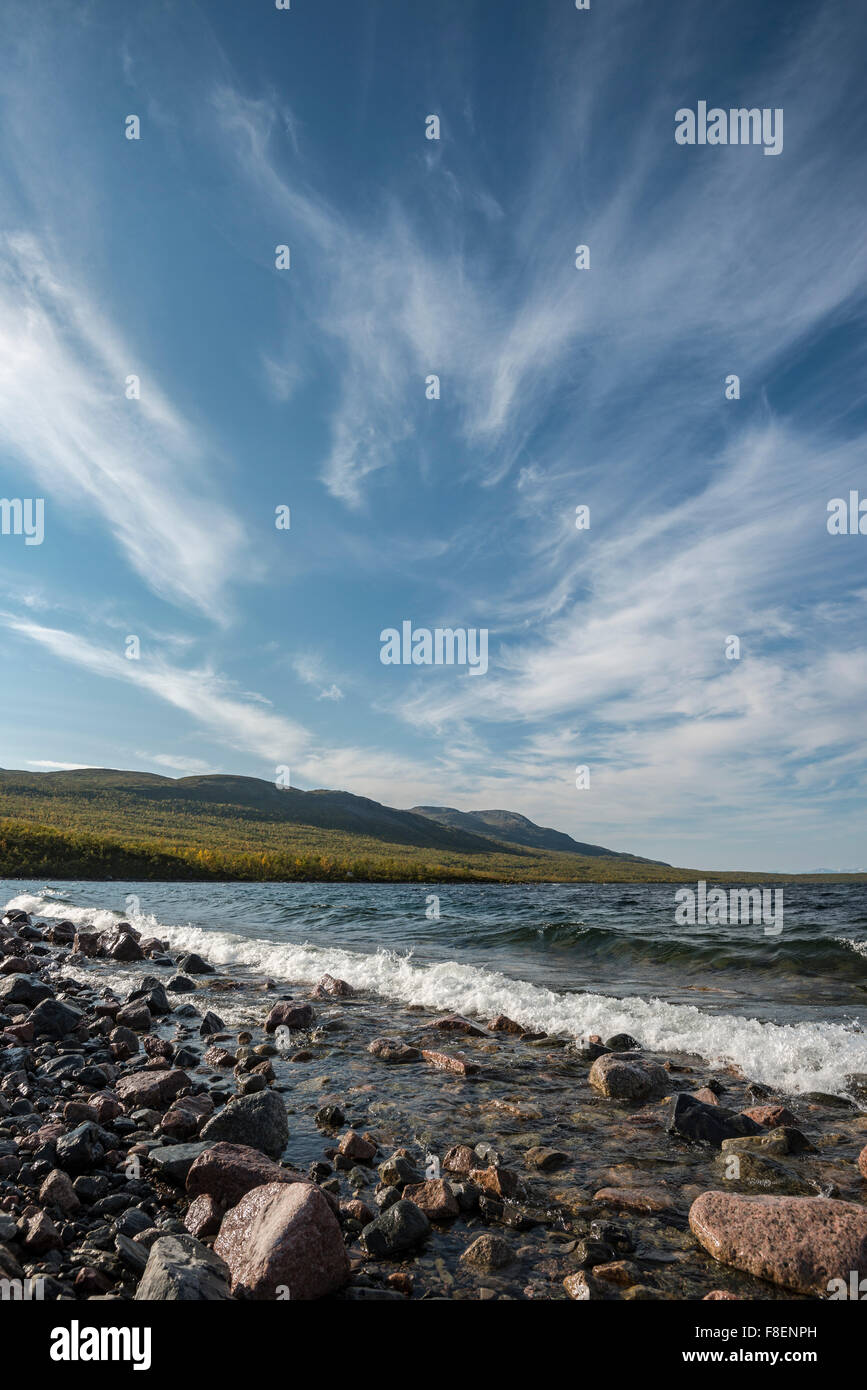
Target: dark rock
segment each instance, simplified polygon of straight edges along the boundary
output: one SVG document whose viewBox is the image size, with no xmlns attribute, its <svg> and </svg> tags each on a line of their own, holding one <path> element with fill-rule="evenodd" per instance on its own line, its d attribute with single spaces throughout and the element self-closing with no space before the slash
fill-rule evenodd
<svg viewBox="0 0 867 1390">
<path fill-rule="evenodd" d="M 419 1244 L 430 1233 L 430 1223 L 426 1215 L 411 1201 L 400 1199 L 362 1230 L 360 1242 L 364 1251 L 373 1258 L 379 1258 L 397 1255 Z"/>
<path fill-rule="evenodd" d="M 667 1126 L 669 1133 L 676 1133 L 693 1142 L 704 1142 L 720 1148 L 724 1139 L 766 1133 L 762 1126 L 747 1116 L 720 1106 L 708 1105 L 683 1092 L 673 1097 L 670 1103 Z"/>
<path fill-rule="evenodd" d="M 260 1150 L 275 1158 L 280 1157 L 288 1141 L 288 1126 L 285 1103 L 274 1090 L 266 1090 L 257 1094 L 234 1098 L 220 1111 L 209 1119 L 201 1131 L 202 1139 L 210 1141 L 222 1140 L 227 1142 L 247 1145 Z"/>
<path fill-rule="evenodd" d="M 229 1299 L 229 1271 L 225 1263 L 204 1245 L 187 1235 L 166 1235 L 157 1239 L 151 1246 L 145 1271 L 135 1295 L 137 1301 L 220 1301 Z"/>
</svg>

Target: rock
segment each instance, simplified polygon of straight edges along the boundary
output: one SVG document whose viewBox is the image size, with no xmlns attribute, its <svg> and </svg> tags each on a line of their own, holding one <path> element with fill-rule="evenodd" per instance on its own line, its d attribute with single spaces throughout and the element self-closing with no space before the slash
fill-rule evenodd
<svg viewBox="0 0 867 1390">
<path fill-rule="evenodd" d="M 224 1031 L 225 1026 L 222 1020 L 215 1012 L 208 1010 L 203 1016 L 199 1031 L 201 1036 L 207 1036 Z"/>
<path fill-rule="evenodd" d="M 380 1181 L 384 1186 L 402 1188 L 409 1184 L 416 1184 L 422 1181 L 422 1176 L 411 1162 L 401 1154 L 396 1153 L 383 1163 L 378 1170 Z"/>
<path fill-rule="evenodd" d="M 740 1301 L 739 1296 L 729 1291 L 716 1289 L 711 1291 L 705 1295 L 702 1301 L 716 1301 L 729 1300 Z"/>
<path fill-rule="evenodd" d="M 733 1151 L 725 1146 L 733 1144 L 744 1144 L 744 1140 L 725 1141 L 724 1151 L 715 1158 L 713 1165 L 720 1177 L 728 1183 L 741 1184 L 771 1192 L 789 1195 L 816 1195 L 816 1184 L 803 1180 L 783 1165 L 759 1154 L 748 1151 Z"/>
<path fill-rule="evenodd" d="M 143 1002 L 133 1002 L 119 1009 L 116 1015 L 116 1021 L 118 1025 L 140 1033 L 148 1033 L 152 1026 L 152 1017 L 148 1006 Z"/>
<path fill-rule="evenodd" d="M 56 1163 L 62 1169 L 68 1172 L 81 1173 L 99 1166 L 106 1153 L 114 1147 L 116 1142 L 114 1137 L 94 1122 L 85 1122 L 58 1138 L 56 1144 Z"/>
<path fill-rule="evenodd" d="M 190 953 L 181 957 L 177 963 L 180 971 L 189 975 L 215 973 L 214 967 L 205 961 L 197 953 Z"/>
<path fill-rule="evenodd" d="M 168 999 L 166 991 L 161 981 L 151 976 L 145 976 L 141 986 L 129 994 L 127 1004 L 138 1003 L 144 1003 L 148 1008 L 151 1014 L 155 1016 L 164 1016 L 172 1013 L 172 1007 Z"/>
<path fill-rule="evenodd" d="M 108 1040 L 114 1055 L 120 1060 L 127 1060 L 138 1053 L 141 1048 L 137 1034 L 127 1027 L 116 1027 L 108 1034 Z"/>
<path fill-rule="evenodd" d="M 427 1026 L 440 1031 L 461 1033 L 467 1036 L 484 1037 L 490 1036 L 489 1031 L 458 1014 L 452 1014 L 438 1018 Z"/>
<path fill-rule="evenodd" d="M 399 1040 L 382 1037 L 374 1040 L 368 1045 L 368 1051 L 386 1063 L 394 1064 L 419 1061 L 421 1054 L 419 1050 Z"/>
<path fill-rule="evenodd" d="M 442 1160 L 442 1170 L 468 1175 L 476 1165 L 476 1156 L 472 1148 L 467 1145 L 456 1145 L 447 1151 Z"/>
<path fill-rule="evenodd" d="M 702 1087 L 695 1091 L 688 1093 L 695 1099 L 702 1103 L 714 1106 L 719 1106 L 719 1100 L 717 1094 L 709 1087 Z"/>
<path fill-rule="evenodd" d="M 442 1221 L 452 1219 L 458 1215 L 460 1210 L 459 1204 L 448 1183 L 442 1179 L 431 1179 L 418 1184 L 407 1185 L 403 1190 L 403 1198 L 412 1202 L 432 1221 Z"/>
<path fill-rule="evenodd" d="M 569 1155 L 561 1151 L 538 1146 L 527 1150 L 524 1156 L 527 1166 L 538 1171 L 549 1172 L 568 1165 L 573 1161 Z"/>
<path fill-rule="evenodd" d="M 314 1121 L 318 1128 L 325 1129 L 337 1129 L 345 1123 L 345 1114 L 337 1105 L 328 1105 L 321 1108 L 316 1113 Z"/>
<path fill-rule="evenodd" d="M 312 993 L 314 998 L 343 997 L 354 997 L 356 992 L 345 980 L 333 977 L 329 974 L 325 974 L 316 985 Z"/>
<path fill-rule="evenodd" d="M 189 1207 L 184 1219 L 184 1224 L 191 1235 L 197 1239 L 212 1236 L 218 1233 L 222 1221 L 224 1208 L 212 1196 L 202 1195 L 195 1198 Z"/>
<path fill-rule="evenodd" d="M 188 1143 L 159 1146 L 150 1149 L 148 1157 L 151 1164 L 163 1178 L 179 1185 L 185 1184 L 192 1165 L 209 1146 L 205 1143 L 200 1141 Z"/>
<path fill-rule="evenodd" d="M 574 1253 L 574 1258 L 577 1265 L 583 1268 L 592 1268 L 599 1264 L 604 1264 L 613 1260 L 615 1253 L 613 1246 L 606 1241 L 590 1237 L 579 1240 Z"/>
<path fill-rule="evenodd" d="M 742 1113 L 759 1125 L 768 1129 L 774 1129 L 787 1126 L 797 1127 L 797 1119 L 790 1110 L 781 1105 L 760 1105 L 744 1110 Z"/>
<path fill-rule="evenodd" d="M 664 1094 L 670 1087 L 670 1080 L 667 1072 L 658 1064 L 646 1058 L 630 1054 L 607 1052 L 593 1062 L 589 1075 L 589 1083 L 598 1091 L 609 1098 L 633 1101 L 644 1101 Z"/>
<path fill-rule="evenodd" d="M 219 1069 L 229 1070 L 235 1065 L 236 1059 L 235 1055 L 226 1049 L 221 1047 L 212 1046 L 208 1048 L 204 1055 L 203 1060 L 206 1065 Z"/>
<path fill-rule="evenodd" d="M 274 1090 L 266 1090 L 256 1094 L 232 1098 L 225 1107 L 210 1118 L 201 1130 L 201 1139 L 210 1141 L 221 1140 L 231 1143 L 247 1145 L 260 1150 L 275 1158 L 281 1157 L 288 1141 L 288 1126 L 285 1103 Z"/>
<path fill-rule="evenodd" d="M 72 1182 L 67 1173 L 60 1169 L 53 1169 L 43 1181 L 39 1190 L 39 1201 L 44 1206 L 55 1207 L 65 1216 L 69 1216 L 80 1209 L 81 1203 L 73 1187 Z"/>
<path fill-rule="evenodd" d="M 166 991 L 174 993 L 186 993 L 195 991 L 196 987 L 193 981 L 181 975 L 171 977 L 166 986 Z"/>
<path fill-rule="evenodd" d="M 79 1009 L 64 1003 L 54 998 L 45 998 L 31 1012 L 28 1021 L 33 1027 L 35 1036 L 59 1039 L 77 1030 L 86 1019 L 85 1014 Z"/>
<path fill-rule="evenodd" d="M 859 1171 L 862 1177 L 867 1181 L 867 1146 L 861 1150 L 858 1159 L 858 1165 Z"/>
<path fill-rule="evenodd" d="M 577 1301 L 588 1301 L 591 1296 L 591 1287 L 590 1280 L 585 1271 L 579 1271 L 564 1277 L 563 1285 L 570 1298 Z"/>
<path fill-rule="evenodd" d="M 673 1195 L 664 1188 L 656 1187 L 645 1187 L 623 1188 L 606 1187 L 595 1192 L 593 1202 L 611 1207 L 617 1210 L 647 1214 L 657 1214 L 674 1210 L 676 1206 L 676 1201 Z"/>
<path fill-rule="evenodd" d="M 28 1253 L 33 1256 L 41 1256 L 52 1250 L 59 1250 L 63 1248 L 63 1240 L 55 1225 L 45 1211 L 41 1211 L 28 1218 L 25 1224 L 21 1238 L 21 1242 Z"/>
<path fill-rule="evenodd" d="M 369 1163 L 375 1156 L 377 1149 L 375 1144 L 365 1139 L 354 1130 L 349 1130 L 340 1140 L 337 1151 L 346 1157 L 362 1163 Z"/>
<path fill-rule="evenodd" d="M 470 1170 L 469 1180 L 490 1194 L 504 1200 L 511 1199 L 517 1195 L 519 1186 L 517 1175 L 507 1169 L 494 1166 L 490 1166 L 484 1169 L 474 1168 Z"/>
<path fill-rule="evenodd" d="M 401 1198 L 361 1231 L 360 1242 L 363 1250 L 373 1258 L 378 1258 L 397 1255 L 421 1242 L 430 1232 L 430 1222 L 424 1212 L 415 1203 Z"/>
<path fill-rule="evenodd" d="M 732 1152 L 753 1152 L 766 1156 L 781 1156 L 815 1151 L 813 1146 L 800 1130 L 789 1127 L 781 1127 L 774 1130 L 761 1130 L 758 1134 L 733 1137 L 722 1141 L 722 1149 L 725 1153 Z"/>
<path fill-rule="evenodd" d="M 214 1102 L 206 1092 L 201 1094 L 185 1096 L 172 1103 L 171 1107 L 159 1121 L 159 1127 L 164 1134 L 176 1140 L 186 1140 L 195 1135 L 203 1122 L 214 1111 Z"/>
<path fill-rule="evenodd" d="M 460 1257 L 459 1264 L 484 1272 L 492 1272 L 513 1262 L 515 1256 L 512 1248 L 506 1240 L 494 1234 L 486 1233 L 477 1237 L 464 1251 Z"/>
<path fill-rule="evenodd" d="M 499 1014 L 494 1019 L 489 1022 L 488 1027 L 489 1031 L 494 1032 L 503 1032 L 514 1035 L 521 1036 L 526 1031 L 523 1026 L 503 1014 Z"/>
<path fill-rule="evenodd" d="M 339 1223 L 323 1193 L 311 1184 L 300 1182 L 289 1185 L 278 1183 L 253 1188 L 224 1218 L 214 1247 L 232 1272 L 232 1294 L 254 1299 L 288 1298 L 294 1301 L 310 1301 L 341 1289 L 349 1277 L 349 1264 Z"/>
<path fill-rule="evenodd" d="M 634 1263 L 624 1260 L 619 1260 L 597 1265 L 593 1268 L 593 1277 L 624 1287 L 633 1286 L 641 1282 L 641 1271 Z"/>
<path fill-rule="evenodd" d="M 124 962 L 129 962 L 141 960 L 145 958 L 144 952 L 135 937 L 128 933 L 122 933 L 104 944 L 105 953 L 114 960 Z"/>
<path fill-rule="evenodd" d="M 422 1057 L 438 1069 L 447 1071 L 466 1076 L 474 1074 L 479 1071 L 478 1065 L 468 1060 L 460 1054 L 447 1054 L 436 1051 L 422 1049 Z"/>
<path fill-rule="evenodd" d="M 122 1263 L 136 1275 L 141 1276 L 145 1270 L 149 1259 L 148 1249 L 133 1238 L 118 1232 L 115 1237 L 115 1248 Z"/>
<path fill-rule="evenodd" d="M 119 1079 L 116 1084 L 117 1094 L 128 1112 L 141 1107 L 164 1111 L 179 1094 L 183 1090 L 190 1085 L 190 1079 L 184 1071 L 179 1069 L 147 1069 L 132 1073 Z"/>
<path fill-rule="evenodd" d="M 604 1046 L 611 1052 L 632 1052 L 640 1049 L 641 1045 L 637 1040 L 627 1033 L 619 1033 L 614 1035 L 605 1042 Z"/>
<path fill-rule="evenodd" d="M 217 1143 L 205 1146 L 188 1171 L 186 1185 L 187 1194 L 193 1198 L 203 1195 L 212 1197 L 224 1207 L 234 1207 L 251 1189 L 281 1182 L 298 1182 L 302 1176 L 293 1170 L 281 1167 L 256 1149 L 239 1144 Z"/>
<path fill-rule="evenodd" d="M 681 1092 L 672 1098 L 668 1115 L 667 1128 L 669 1133 L 676 1133 L 693 1142 L 704 1142 L 719 1148 L 725 1139 L 764 1133 L 762 1126 L 747 1116 L 720 1106 L 706 1105 L 687 1093 Z"/>
<path fill-rule="evenodd" d="M 690 1226 L 699 1243 L 718 1261 L 799 1293 L 827 1298 L 831 1279 L 843 1279 L 848 1287 L 850 1273 L 854 1271 L 859 1279 L 867 1275 L 867 1208 L 859 1204 L 818 1197 L 744 1196 L 720 1192 L 705 1192 L 693 1203 L 689 1215 Z"/>
<path fill-rule="evenodd" d="M 0 978 L 0 1008 L 13 1004 L 22 1004 L 32 1009 L 44 1000 L 53 998 L 54 992 L 50 986 L 30 975 L 18 973 L 7 977 Z"/>
<path fill-rule="evenodd" d="M 313 1025 L 315 1017 L 314 1011 L 311 1005 L 307 1003 L 300 1004 L 289 1001 L 279 1001 L 271 1009 L 265 1022 L 265 1030 L 270 1033 L 275 1032 L 278 1027 L 285 1027 L 291 1031 L 297 1031 L 307 1029 Z"/>
<path fill-rule="evenodd" d="M 137 1301 L 221 1301 L 230 1298 L 228 1285 L 229 1271 L 225 1263 L 204 1245 L 189 1236 L 167 1235 L 157 1239 L 151 1247 L 144 1274 L 138 1286 L 135 1297 Z"/>
<path fill-rule="evenodd" d="M 98 955 L 100 950 L 100 933 L 93 931 L 79 931 L 75 933 L 72 946 L 73 952 L 89 957 L 94 957 Z"/>
</svg>

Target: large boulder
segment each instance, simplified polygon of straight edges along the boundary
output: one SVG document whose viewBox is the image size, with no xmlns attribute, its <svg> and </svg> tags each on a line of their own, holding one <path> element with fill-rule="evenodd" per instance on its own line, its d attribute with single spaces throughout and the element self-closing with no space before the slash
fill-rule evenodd
<svg viewBox="0 0 867 1390">
<path fill-rule="evenodd" d="M 258 1149 L 274 1158 L 280 1158 L 288 1141 L 288 1126 L 285 1103 L 276 1091 L 267 1089 L 254 1094 L 232 1098 L 225 1107 L 210 1118 L 200 1132 L 202 1140 L 213 1141 L 221 1140 L 229 1143 L 246 1145 Z"/>
<path fill-rule="evenodd" d="M 212 1196 L 225 1207 L 234 1206 L 252 1189 L 280 1182 L 294 1182 L 303 1180 L 302 1175 L 279 1165 L 258 1150 L 244 1145 L 221 1142 L 207 1146 L 189 1169 L 186 1181 L 187 1194 L 194 1198 L 203 1195 Z"/>
<path fill-rule="evenodd" d="M 336 1291 L 349 1279 L 349 1265 L 340 1225 L 323 1193 L 311 1183 L 272 1183 L 250 1190 L 224 1218 L 214 1247 L 231 1270 L 233 1294 L 261 1300 L 284 1296 L 292 1300 L 312 1300 Z"/>
<path fill-rule="evenodd" d="M 671 1086 L 669 1074 L 661 1065 L 636 1053 L 606 1053 L 594 1061 L 589 1074 L 589 1083 L 598 1091 L 609 1098 L 640 1102 L 663 1095 Z"/>
<path fill-rule="evenodd" d="M 209 1249 L 190 1236 L 180 1235 L 166 1235 L 158 1238 L 151 1247 L 145 1270 L 137 1289 L 135 1297 L 137 1301 L 222 1301 L 230 1298 L 228 1283 L 229 1272 L 223 1261 Z"/>
<path fill-rule="evenodd" d="M 291 1298 L 295 1300 L 319 1299 L 343 1286 L 349 1278 L 349 1262 L 339 1223 L 324 1194 L 310 1183 L 267 1183 L 248 1192 L 225 1216 L 213 1248 L 232 1271 L 232 1293 L 249 1298 Z"/>
<path fill-rule="evenodd" d="M 693 1203 L 689 1215 L 690 1226 L 699 1243 L 718 1261 L 798 1293 L 828 1298 L 830 1281 L 842 1278 L 848 1288 L 853 1271 L 859 1280 L 867 1275 L 867 1206 L 822 1197 L 749 1196 L 713 1191 L 704 1193 Z"/>
</svg>

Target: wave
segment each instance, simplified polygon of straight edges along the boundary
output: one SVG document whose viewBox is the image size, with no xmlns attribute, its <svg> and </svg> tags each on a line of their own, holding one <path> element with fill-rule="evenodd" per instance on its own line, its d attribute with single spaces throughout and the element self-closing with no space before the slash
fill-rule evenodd
<svg viewBox="0 0 867 1390">
<path fill-rule="evenodd" d="M 582 1039 L 593 1033 L 631 1032 L 651 1051 L 695 1053 L 713 1064 L 734 1063 L 747 1077 L 791 1093 L 815 1089 L 842 1095 L 847 1073 L 867 1071 L 867 1036 L 854 1025 L 819 1022 L 779 1024 L 731 1014 L 709 1014 L 692 1005 L 672 1004 L 655 997 L 618 998 L 599 993 L 563 993 L 486 968 L 450 960 L 432 963 L 417 962 L 411 954 L 381 949 L 369 953 L 307 942 L 299 944 L 245 937 L 229 931 L 165 924 L 150 914 L 132 914 L 127 917 L 140 931 L 167 939 L 176 950 L 198 951 L 219 966 L 240 966 L 281 981 L 313 984 L 325 972 L 344 978 L 352 985 L 398 1003 L 454 1011 L 486 1019 L 502 1012 L 527 1027 Z M 7 904 L 45 918 L 63 918 L 104 928 L 121 919 L 122 913 L 77 907 L 24 893 Z"/>
</svg>

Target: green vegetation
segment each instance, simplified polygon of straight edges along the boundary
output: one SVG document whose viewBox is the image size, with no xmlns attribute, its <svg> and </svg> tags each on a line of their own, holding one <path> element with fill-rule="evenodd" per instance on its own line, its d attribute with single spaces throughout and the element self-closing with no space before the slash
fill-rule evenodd
<svg viewBox="0 0 867 1390">
<path fill-rule="evenodd" d="M 281 792 L 256 779 L 211 777 L 174 780 L 145 774 L 89 770 L 78 773 L 46 774 L 0 772 L 0 876 L 7 878 L 73 879 L 323 881 L 351 878 L 359 881 L 602 882 L 695 882 L 697 878 L 746 884 L 786 880 L 793 876 L 680 869 L 629 858 L 591 856 L 527 847 L 470 834 L 348 794 L 325 792 Z M 807 875 L 814 880 L 867 881 L 867 875 Z"/>
</svg>

